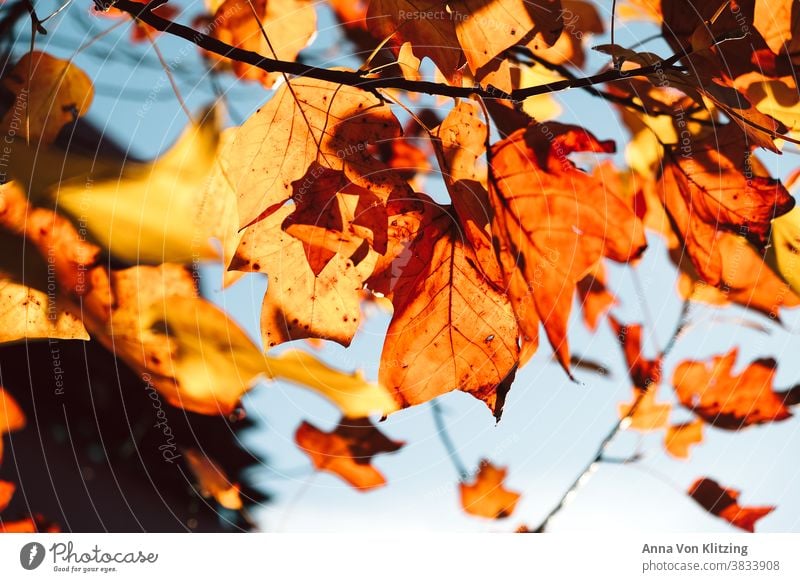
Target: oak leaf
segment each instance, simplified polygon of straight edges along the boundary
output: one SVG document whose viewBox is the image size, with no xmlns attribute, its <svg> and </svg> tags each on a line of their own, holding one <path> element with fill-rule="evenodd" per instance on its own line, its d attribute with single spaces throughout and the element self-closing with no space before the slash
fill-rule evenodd
<svg viewBox="0 0 800 582">
<path fill-rule="evenodd" d="M 694 482 L 687 492 L 706 511 L 728 522 L 736 527 L 751 533 L 755 532 L 755 525 L 757 521 L 774 511 L 775 506 L 744 507 L 739 505 L 738 499 L 740 495 L 739 491 L 722 487 L 714 480 L 707 478 L 701 478 Z"/>
<path fill-rule="evenodd" d="M 489 519 L 502 519 L 511 516 L 521 495 L 505 488 L 504 483 L 508 469 L 495 466 L 485 458 L 480 464 L 477 474 L 471 483 L 460 482 L 461 503 L 464 510 L 469 514 Z"/>
<path fill-rule="evenodd" d="M 709 424 L 723 429 L 737 430 L 751 425 L 788 419 L 791 414 L 784 402 L 772 389 L 777 363 L 771 359 L 760 359 L 749 364 L 741 374 L 734 375 L 733 370 L 738 354 L 737 348 L 722 356 L 716 356 L 709 362 L 685 361 L 676 368 L 673 377 L 673 385 L 680 402 Z"/>
<path fill-rule="evenodd" d="M 357 419 L 343 418 L 339 425 L 332 432 L 324 432 L 308 422 L 303 422 L 298 428 L 295 434 L 295 443 L 306 453 L 317 470 L 333 473 L 359 491 L 366 491 L 385 485 L 387 480 L 371 463 L 374 456 L 381 453 L 392 453 L 400 449 L 404 443 L 390 439 L 383 434 L 367 418 Z"/>
</svg>

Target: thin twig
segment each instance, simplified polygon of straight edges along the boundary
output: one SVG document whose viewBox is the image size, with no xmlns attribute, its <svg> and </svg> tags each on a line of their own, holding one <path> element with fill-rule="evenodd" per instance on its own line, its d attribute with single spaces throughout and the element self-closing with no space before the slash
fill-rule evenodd
<svg viewBox="0 0 800 582">
<path fill-rule="evenodd" d="M 619 419 L 601 442 L 593 458 L 582 470 L 549 513 L 544 518 L 539 527 L 533 530 L 537 533 L 543 533 L 553 517 L 563 509 L 575 495 L 579 488 L 583 486 L 603 461 L 605 451 L 618 434 L 628 427 L 634 414 L 642 402 L 648 390 L 639 390 L 637 395 L 626 415 Z"/>
<path fill-rule="evenodd" d="M 521 101 L 529 97 L 575 88 L 580 88 L 627 79 L 633 76 L 648 76 L 672 67 L 682 57 L 683 52 L 638 69 L 626 71 L 608 70 L 592 76 L 561 80 L 536 86 L 516 89 L 509 93 L 496 88 L 477 85 L 470 87 L 451 86 L 447 84 L 428 81 L 407 80 L 401 77 L 368 77 L 363 70 L 357 72 L 316 67 L 297 62 L 269 58 L 254 52 L 235 47 L 191 28 L 164 18 L 151 11 L 163 1 L 157 0 L 145 6 L 131 0 L 116 0 L 114 7 L 135 16 L 155 29 L 184 39 L 212 53 L 256 67 L 265 71 L 315 79 L 360 88 L 367 91 L 375 91 L 382 88 L 391 88 L 413 92 L 457 98 L 469 98 L 475 95 L 488 99 L 501 99 Z"/>
<path fill-rule="evenodd" d="M 449 434 L 444 419 L 442 408 L 437 399 L 430 401 L 432 415 L 437 431 L 437 435 L 445 448 L 459 476 L 459 480 L 463 482 L 469 477 L 469 473 L 464 462 L 460 457 L 452 439 Z"/>
</svg>

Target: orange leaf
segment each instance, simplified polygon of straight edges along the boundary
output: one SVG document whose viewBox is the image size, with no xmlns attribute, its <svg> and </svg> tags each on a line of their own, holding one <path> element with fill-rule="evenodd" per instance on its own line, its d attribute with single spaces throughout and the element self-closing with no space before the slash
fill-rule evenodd
<svg viewBox="0 0 800 582">
<path fill-rule="evenodd" d="M 772 512 L 775 508 L 774 506 L 754 507 L 743 507 L 738 504 L 739 491 L 723 488 L 714 480 L 707 478 L 700 478 L 689 489 L 688 494 L 708 512 L 721 518 L 735 526 L 746 531 L 753 533 L 757 521 Z"/>
<path fill-rule="evenodd" d="M 316 31 L 316 14 L 313 3 L 307 0 L 224 0 L 215 11 L 211 27 L 211 34 L 219 40 L 235 47 L 284 61 L 294 61 L 301 50 L 306 47 Z M 240 79 L 260 81 L 265 87 L 270 87 L 283 76 L 279 73 L 270 73 L 246 63 L 233 60 L 231 66 Z"/>
<path fill-rule="evenodd" d="M 410 194 L 410 188 L 401 176 L 372 155 L 370 145 L 398 138 L 401 134 L 401 126 L 388 105 L 373 95 L 360 89 L 312 79 L 296 79 L 280 87 L 268 102 L 253 115 L 237 130 L 232 143 L 222 154 L 228 168 L 228 178 L 237 193 L 240 226 L 244 227 L 273 213 L 292 197 L 296 182 L 304 180 L 313 162 L 323 168 L 340 172 L 353 184 L 369 191 L 385 204 L 391 194 L 401 195 Z"/>
<path fill-rule="evenodd" d="M 585 325 L 591 331 L 596 331 L 601 318 L 608 312 L 610 308 L 617 304 L 617 298 L 606 288 L 606 272 L 602 263 L 598 263 L 591 273 L 587 275 L 577 283 L 578 296 L 581 306 Z"/>
<path fill-rule="evenodd" d="M 389 44 L 397 57 L 403 44 L 409 43 L 416 57 L 420 59 L 428 56 L 449 81 L 453 81 L 457 75 L 457 71 L 465 62 L 464 55 L 458 41 L 454 21 L 446 11 L 444 4 L 438 0 L 372 0 L 369 4 L 366 21 L 368 29 L 377 40 L 389 39 Z M 428 18 L 427 14 L 436 15 Z"/>
<path fill-rule="evenodd" d="M 343 418 L 339 425 L 329 434 L 304 421 L 296 431 L 295 442 L 309 457 L 316 470 L 329 472 L 338 476 L 359 491 L 364 491 L 385 485 L 385 477 L 370 463 L 376 454 L 396 452 L 405 444 L 385 437 L 367 418 L 357 419 Z"/>
<path fill-rule="evenodd" d="M 10 482 L 0 480 L 0 512 L 2 512 L 8 505 L 12 498 L 16 488 L 14 484 Z"/>
<path fill-rule="evenodd" d="M 770 221 L 790 211 L 794 205 L 794 200 L 779 181 L 753 174 L 753 169 L 749 164 L 749 149 L 741 132 L 733 126 L 727 125 L 708 138 L 693 143 L 690 155 L 686 155 L 676 147 L 667 149 L 666 167 L 661 180 L 664 204 L 700 277 L 714 287 L 723 283 L 723 255 L 720 246 L 720 230 L 742 235 L 759 248 L 763 249 L 769 241 Z"/>
<path fill-rule="evenodd" d="M 3 434 L 23 429 L 26 424 L 26 419 L 22 410 L 9 393 L 0 386 L 0 439 Z"/>
<path fill-rule="evenodd" d="M 517 366 L 519 353 L 517 323 L 507 298 L 478 269 L 479 259 L 462 234 L 448 207 L 441 207 L 429 199 L 423 199 L 424 220 L 418 234 L 407 246 L 407 255 L 398 257 L 382 277 L 388 279 L 394 311 L 381 358 L 380 382 L 395 393 L 399 401 L 406 406 L 426 402 L 448 391 L 460 389 L 484 401 L 498 418 Z"/>
<path fill-rule="evenodd" d="M 11 143 L 15 135 L 45 145 L 53 142 L 65 124 L 73 121 L 87 112 L 93 100 L 94 90 L 91 80 L 82 70 L 69 61 L 56 58 L 44 52 L 36 51 L 23 55 L 13 68 L 7 70 L 2 80 L 2 86 L 16 97 L 0 123 L 7 145 Z"/>
<path fill-rule="evenodd" d="M 315 235 L 305 242 L 283 231 L 282 226 L 295 208 L 287 204 L 268 217 L 252 225 L 246 230 L 230 266 L 234 270 L 266 273 L 270 280 L 264 299 L 261 317 L 261 328 L 265 346 L 269 348 L 289 340 L 313 337 L 332 340 L 347 346 L 353 338 L 361 319 L 360 304 L 360 291 L 375 262 L 375 256 L 356 264 L 349 258 L 350 250 L 343 255 L 333 251 L 351 249 L 346 240 L 337 245 L 335 237 Z M 311 253 L 312 263 L 309 264 L 307 251 Z M 334 247 L 326 246 L 328 241 L 334 243 Z M 294 234 L 303 235 L 290 228 Z M 321 266 L 318 273 L 313 272 Z"/>
<path fill-rule="evenodd" d="M 462 506 L 467 513 L 473 515 L 490 519 L 502 519 L 511 516 L 521 495 L 505 488 L 504 483 L 507 473 L 507 469 L 494 466 L 489 461 L 484 459 L 480 464 L 479 469 L 472 483 L 460 483 L 461 500 Z"/>
<path fill-rule="evenodd" d="M 576 284 L 605 256 L 617 261 L 627 261 L 639 257 L 646 247 L 642 224 L 625 201 L 607 190 L 600 179 L 579 170 L 566 156 L 573 152 L 611 153 L 614 147 L 612 142 L 600 142 L 585 130 L 557 123 L 534 124 L 513 133 L 492 147 L 493 178 L 490 182 L 490 195 L 495 214 L 492 227 L 508 294 L 520 323 L 523 339 L 523 363 L 533 353 L 538 341 L 538 326 L 541 319 L 549 340 L 563 368 L 569 370 L 569 350 L 567 342 L 567 327 Z"/>
<path fill-rule="evenodd" d="M 239 491 L 239 485 L 230 481 L 224 471 L 212 460 L 201 452 L 195 449 L 185 449 L 184 453 L 189 467 L 197 480 L 202 496 L 213 497 L 222 507 L 236 511 L 241 510 L 243 506 Z"/>
<path fill-rule="evenodd" d="M 645 359 L 642 353 L 642 336 L 643 328 L 639 325 L 622 325 L 613 317 L 609 317 L 609 322 L 623 350 L 628 368 L 628 373 L 636 389 L 647 390 L 653 385 L 660 384 L 662 376 L 661 363 L 661 357 L 654 360 Z"/>
<path fill-rule="evenodd" d="M 699 419 L 690 422 L 669 426 L 666 432 L 664 443 L 666 451 L 674 457 L 682 459 L 688 459 L 691 446 L 703 442 L 703 421 Z"/>
<path fill-rule="evenodd" d="M 671 409 L 671 405 L 667 403 L 656 403 L 657 388 L 652 387 L 640 396 L 641 392 L 638 388 L 634 390 L 634 404 L 639 399 L 636 408 L 630 416 L 630 428 L 642 432 L 647 432 L 661 429 L 665 427 L 669 421 L 669 416 Z M 620 404 L 618 408 L 620 418 L 626 418 L 631 412 L 633 403 L 629 404 Z"/>
<path fill-rule="evenodd" d="M 760 359 L 749 364 L 741 374 L 733 375 L 733 367 L 737 358 L 738 350 L 734 348 L 727 355 L 714 357 L 711 362 L 685 361 L 676 368 L 673 377 L 673 384 L 680 403 L 690 409 L 709 424 L 723 429 L 736 430 L 755 424 L 784 420 L 792 416 L 784 402 L 773 390 L 773 382 L 777 363 L 771 359 Z"/>
</svg>

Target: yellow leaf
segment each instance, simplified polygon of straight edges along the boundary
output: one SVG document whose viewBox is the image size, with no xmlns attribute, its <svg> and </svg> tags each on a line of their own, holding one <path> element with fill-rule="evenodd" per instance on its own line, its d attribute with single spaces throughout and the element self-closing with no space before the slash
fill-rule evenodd
<svg viewBox="0 0 800 582">
<path fill-rule="evenodd" d="M 375 413 L 385 415 L 398 410 L 398 405 L 387 389 L 379 384 L 367 381 L 359 372 L 347 373 L 336 370 L 328 366 L 309 353 L 298 350 L 289 350 L 275 357 L 268 357 L 268 375 L 278 379 L 290 381 L 312 389 L 327 398 L 339 407 L 344 416 L 351 418 L 360 418 Z"/>
</svg>

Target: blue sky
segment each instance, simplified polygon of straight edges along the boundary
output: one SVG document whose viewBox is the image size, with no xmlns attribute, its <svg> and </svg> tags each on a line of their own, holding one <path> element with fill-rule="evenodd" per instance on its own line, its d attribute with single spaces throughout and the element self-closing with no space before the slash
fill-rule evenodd
<svg viewBox="0 0 800 582">
<path fill-rule="evenodd" d="M 380 531 L 384 530 L 509 531 L 521 524 L 537 525 L 596 451 L 597 445 L 617 420 L 617 404 L 630 399 L 631 388 L 616 340 L 605 323 L 595 334 L 586 333 L 576 304 L 570 338 L 573 352 L 606 365 L 611 372 L 606 378 L 578 371 L 579 384 L 571 383 L 552 359 L 546 343 L 516 378 L 499 425 L 482 403 L 458 392 L 440 398 L 449 431 L 468 466 L 474 469 L 482 457 L 509 468 L 508 487 L 524 493 L 514 516 L 500 523 L 465 517 L 459 506 L 456 473 L 437 436 L 428 404 L 395 413 L 380 426 L 390 437 L 408 442 L 400 452 L 375 459 L 390 485 L 370 493 L 358 493 L 332 475 L 314 474 L 306 457 L 293 445 L 293 432 L 303 419 L 327 429 L 336 425 L 340 414 L 331 404 L 305 389 L 276 383 L 258 385 L 245 399 L 247 413 L 260 427 L 243 435 L 243 443 L 269 461 L 247 477 L 274 495 L 274 501 L 254 513 L 266 531 Z M 704 444 L 694 448 L 689 462 L 677 461 L 663 453 L 661 432 L 648 435 L 624 433 L 608 452 L 619 457 L 642 451 L 645 458 L 634 466 L 604 465 L 551 524 L 551 531 L 637 530 L 730 532 L 729 525 L 708 515 L 683 493 L 696 478 L 708 475 L 724 485 L 743 490 L 743 504 L 779 506 L 777 510 L 759 523 L 759 531 L 800 531 L 800 466 L 796 463 L 800 437 L 799 422 L 794 420 L 732 432 L 708 428 Z M 172 144 L 187 121 L 165 80 L 155 54 L 145 45 L 130 48 L 125 27 L 75 58 L 96 82 L 97 96 L 88 117 L 137 157 L 150 158 Z M 664 366 L 667 381 L 675 365 L 686 358 L 700 359 L 739 347 L 738 371 L 753 358 L 771 356 L 779 361 L 776 387 L 784 388 L 800 382 L 799 346 L 797 313 L 786 313 L 783 329 L 772 326 L 768 335 L 734 324 L 738 317 L 766 325 L 767 319 L 743 310 L 696 306 L 691 313 L 692 329 L 678 344 Z M 649 250 L 637 269 L 654 327 L 646 345 L 650 355 L 666 343 L 677 322 L 681 303 L 675 288 L 675 273 L 660 239 L 652 235 Z M 205 290 L 257 339 L 258 314 L 266 283 L 263 276 L 248 276 L 224 293 L 219 290 L 219 268 L 210 264 L 204 271 Z M 344 369 L 360 368 L 375 379 L 388 315 L 375 310 L 349 349 L 329 344 L 320 354 L 325 360 Z M 558 95 L 564 111 L 559 120 L 585 125 L 601 139 L 616 139 L 620 150 L 628 136 L 611 105 L 575 90 Z M 88 2 L 78 1 L 48 26 L 51 34 L 37 45 L 57 55 L 68 56 L 87 38 L 86 23 L 94 34 L 112 22 L 88 15 Z M 157 41 L 167 58 L 178 54 L 180 89 L 189 107 L 196 112 L 215 98 L 198 56 L 181 40 L 163 36 Z M 622 322 L 635 323 L 647 319 L 628 266 L 612 266 L 609 278 L 622 303 L 613 311 Z M 322 67 L 348 63 L 346 45 L 331 43 L 333 22 L 326 9 L 320 8 L 320 34 L 307 52 Z M 271 95 L 267 91 L 225 78 L 233 122 L 240 122 Z M 618 27 L 618 43 L 626 45 L 652 34 L 652 26 L 633 24 Z M 796 154 L 763 157 L 774 175 L 784 176 L 797 165 Z M 593 55 L 585 70 L 594 72 L 605 63 L 605 56 Z M 145 116 L 133 114 L 151 95 L 156 100 Z M 659 390 L 660 401 L 674 401 L 668 381 Z M 200 5 L 181 2 L 188 22 Z M 58 4 L 41 1 L 36 5 L 42 15 Z M 691 415 L 675 408 L 673 421 L 684 421 Z M 664 54 L 667 48 L 656 41 L 645 48 Z M 607 36 L 589 40 L 589 45 L 607 42 Z M 441 186 L 431 182 L 431 194 L 441 193 Z M 120 62 L 123 51 L 135 58 Z M 423 99 L 416 106 L 430 106 L 432 101 Z"/>
</svg>

